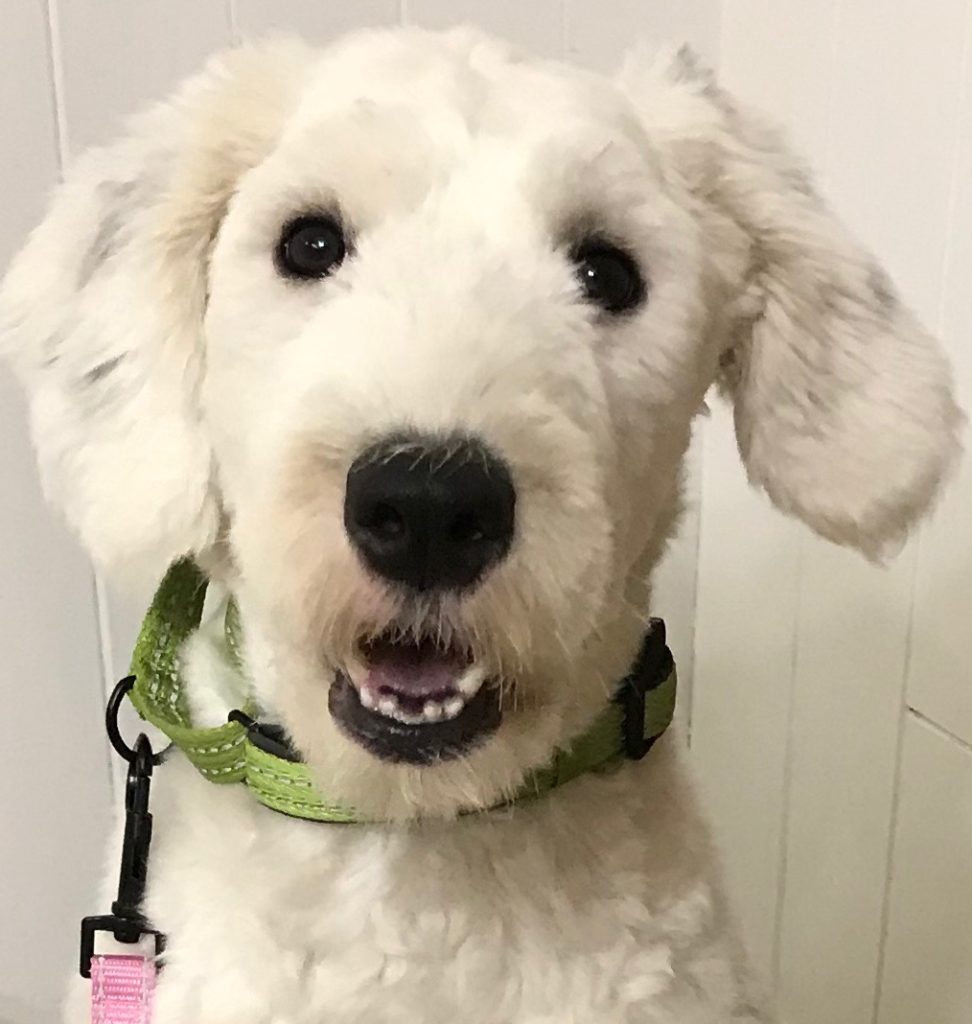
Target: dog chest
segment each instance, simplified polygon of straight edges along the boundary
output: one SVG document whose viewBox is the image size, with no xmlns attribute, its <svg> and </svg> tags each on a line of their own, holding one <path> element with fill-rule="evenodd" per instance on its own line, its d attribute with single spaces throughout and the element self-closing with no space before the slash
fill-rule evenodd
<svg viewBox="0 0 972 1024">
<path fill-rule="evenodd" d="M 758 1020 L 733 966 L 735 955 L 705 842 L 687 794 L 672 798 L 683 782 L 668 744 L 647 762 L 604 778 L 581 779 L 537 804 L 460 821 L 407 828 L 321 825 L 287 819 L 255 804 L 241 787 L 212 787 L 177 761 L 160 774 L 147 910 L 171 942 L 158 988 L 155 1024 L 289 1024 L 420 1021 L 513 1024 L 573 1021 Z"/>
</svg>

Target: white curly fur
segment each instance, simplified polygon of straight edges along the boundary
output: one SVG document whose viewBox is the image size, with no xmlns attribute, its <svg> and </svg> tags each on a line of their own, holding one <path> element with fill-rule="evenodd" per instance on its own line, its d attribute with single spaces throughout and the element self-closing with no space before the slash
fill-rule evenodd
<svg viewBox="0 0 972 1024">
<path fill-rule="evenodd" d="M 775 133 L 733 102 L 687 54 L 631 61 L 616 80 L 518 55 L 477 32 L 396 31 L 357 35 L 321 53 L 284 41 L 222 55 L 171 100 L 134 121 L 126 140 L 81 159 L 6 279 L 0 301 L 4 343 L 29 389 L 34 434 L 46 485 L 99 562 L 143 579 L 157 576 L 173 558 L 192 551 L 215 578 L 212 615 L 185 652 L 191 699 L 201 721 L 219 721 L 247 686 L 285 724 L 329 794 L 391 823 L 347 828 L 302 823 L 262 809 L 240 787 L 212 787 L 176 757 L 157 774 L 148 915 L 170 938 L 154 1024 L 356 1024 L 367 1021 L 484 1024 L 719 1024 L 770 1019 L 741 965 L 709 844 L 671 734 L 640 764 L 574 782 L 533 805 L 455 820 L 459 807 L 493 804 L 592 720 L 632 660 L 650 604 L 647 580 L 678 517 L 680 472 L 692 421 L 716 379 L 734 400 L 740 450 L 753 483 L 824 536 L 877 556 L 896 543 L 930 503 L 958 448 L 959 417 L 942 353 L 901 304 L 882 272 L 833 220 Z M 362 570 L 340 525 L 348 465 L 373 439 L 403 427 L 479 434 L 509 462 L 518 486 L 517 539 L 510 556 L 472 593 L 423 610 L 444 630 L 461 629 L 485 669 L 516 684 L 497 734 L 463 759 L 422 769 L 377 761 L 338 732 L 327 708 L 328 682 L 362 636 L 416 611 Z M 625 242 L 650 282 L 644 307 L 623 317 L 603 317 L 581 300 L 568 255 L 569 243 L 592 231 Z M 326 282 L 282 280 L 271 256 L 282 225 L 296 213 L 337 207 L 355 235 L 355 255 Z M 219 593 L 236 595 L 246 628 L 248 680 L 235 678 L 220 656 Z M 76 984 L 68 1019 L 85 1020 L 82 986 Z M 115 881 L 114 846 L 104 895 Z"/>
</svg>

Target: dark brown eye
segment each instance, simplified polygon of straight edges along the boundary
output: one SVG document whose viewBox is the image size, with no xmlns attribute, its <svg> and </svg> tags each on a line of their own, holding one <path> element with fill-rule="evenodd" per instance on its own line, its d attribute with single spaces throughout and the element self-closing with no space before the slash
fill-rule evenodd
<svg viewBox="0 0 972 1024">
<path fill-rule="evenodd" d="M 320 279 L 333 272 L 343 261 L 347 253 L 347 244 L 342 226 L 335 218 L 322 216 L 298 218 L 285 226 L 276 250 L 275 258 L 279 271 L 289 277 L 308 279 Z"/>
<path fill-rule="evenodd" d="M 571 254 L 576 270 L 576 274 L 585 297 L 608 313 L 620 313 L 634 308 L 644 300 L 647 290 L 647 286 L 634 259 L 620 248 L 601 240 L 590 240 L 581 243 L 573 249 Z"/>
</svg>

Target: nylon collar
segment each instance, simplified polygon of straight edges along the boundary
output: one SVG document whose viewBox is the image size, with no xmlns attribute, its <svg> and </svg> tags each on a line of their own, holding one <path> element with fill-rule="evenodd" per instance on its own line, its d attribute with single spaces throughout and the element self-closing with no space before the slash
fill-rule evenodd
<svg viewBox="0 0 972 1024">
<path fill-rule="evenodd" d="M 133 654 L 132 671 L 136 682 L 128 695 L 141 717 L 162 731 L 206 779 L 217 784 L 244 783 L 259 802 L 286 815 L 320 822 L 351 823 L 366 821 L 352 809 L 330 799 L 316 787 L 309 770 L 278 730 L 255 721 L 259 709 L 251 702 L 222 727 L 198 728 L 192 723 L 179 663 L 180 646 L 200 624 L 207 585 L 206 577 L 191 560 L 181 560 L 168 570 L 145 616 Z M 535 799 L 584 773 L 612 771 L 626 759 L 640 760 L 668 727 L 674 716 L 677 677 L 671 653 L 666 645 L 663 621 L 652 619 L 631 673 L 620 682 L 615 696 L 590 727 L 567 747 L 558 750 L 548 765 L 532 773 L 509 804 Z M 230 601 L 226 621 L 227 654 L 242 669 L 237 606 Z"/>
</svg>

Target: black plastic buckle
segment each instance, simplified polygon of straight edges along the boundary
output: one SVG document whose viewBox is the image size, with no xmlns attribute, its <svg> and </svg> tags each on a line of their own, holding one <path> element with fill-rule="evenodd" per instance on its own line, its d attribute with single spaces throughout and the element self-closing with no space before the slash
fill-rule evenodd
<svg viewBox="0 0 972 1024">
<path fill-rule="evenodd" d="M 286 761 L 297 763 L 301 762 L 301 757 L 289 742 L 284 730 L 281 726 L 258 722 L 244 712 L 238 709 L 233 709 L 228 715 L 228 721 L 234 723 L 242 725 L 246 730 L 249 741 L 260 750 Z"/>
<path fill-rule="evenodd" d="M 658 737 L 645 737 L 645 711 L 647 694 L 661 686 L 669 676 L 673 668 L 674 659 L 666 643 L 666 628 L 662 619 L 652 618 L 637 658 L 631 672 L 621 683 L 615 698 L 621 707 L 623 716 L 622 724 L 624 753 L 629 760 L 641 760 L 649 751 Z"/>
<path fill-rule="evenodd" d="M 94 954 L 95 937 L 98 932 L 111 932 L 118 943 L 135 944 L 145 935 L 154 935 L 156 957 L 164 951 L 165 937 L 148 924 L 141 911 L 144 896 L 152 831 L 152 816 L 148 809 L 153 768 L 161 762 L 161 755 L 154 755 L 149 739 L 143 734 L 139 734 L 132 749 L 122 741 L 118 727 L 117 716 L 122 700 L 134 684 L 134 677 L 126 677 L 116 687 L 108 703 L 106 714 L 106 728 L 114 748 L 129 763 L 125 799 L 125 824 L 117 898 L 111 905 L 111 914 L 87 917 L 82 920 L 79 969 L 82 977 L 89 978 L 91 958 Z"/>
</svg>

